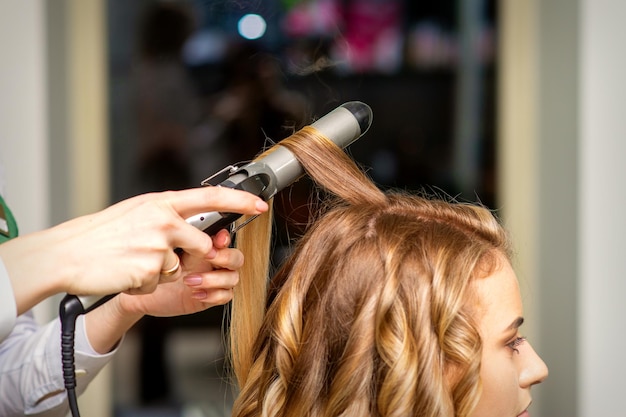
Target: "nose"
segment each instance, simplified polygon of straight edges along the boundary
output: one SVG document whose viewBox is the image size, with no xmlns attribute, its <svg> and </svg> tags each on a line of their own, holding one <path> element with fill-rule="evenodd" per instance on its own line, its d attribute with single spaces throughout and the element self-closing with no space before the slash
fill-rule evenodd
<svg viewBox="0 0 626 417">
<path fill-rule="evenodd" d="M 545 363 L 534 350 L 530 343 L 526 343 L 521 348 L 520 356 L 521 368 L 519 381 L 522 388 L 528 388 L 536 384 L 543 382 L 548 376 L 548 369 Z"/>
</svg>

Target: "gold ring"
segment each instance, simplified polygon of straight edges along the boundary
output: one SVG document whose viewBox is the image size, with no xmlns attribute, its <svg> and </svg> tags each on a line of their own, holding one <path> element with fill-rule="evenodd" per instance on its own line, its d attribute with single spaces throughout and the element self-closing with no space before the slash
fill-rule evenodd
<svg viewBox="0 0 626 417">
<path fill-rule="evenodd" d="M 173 275 L 179 270 L 180 266 L 180 259 L 177 255 L 176 257 L 176 261 L 175 265 L 171 268 L 165 270 L 161 270 L 160 273 L 161 276 L 169 276 Z"/>
</svg>

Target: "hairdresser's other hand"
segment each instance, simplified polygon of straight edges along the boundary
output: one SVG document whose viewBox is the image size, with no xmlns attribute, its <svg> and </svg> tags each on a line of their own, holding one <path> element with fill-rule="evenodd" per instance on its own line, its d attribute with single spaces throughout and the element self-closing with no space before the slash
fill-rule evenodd
<svg viewBox="0 0 626 417">
<path fill-rule="evenodd" d="M 195 313 L 217 305 L 221 305 L 231 301 L 233 294 L 233 287 L 238 284 L 239 276 L 238 270 L 243 264 L 243 255 L 239 250 L 227 247 L 230 243 L 230 237 L 227 231 L 223 230 L 213 237 L 213 243 L 214 253 L 209 257 L 202 258 L 187 254 L 183 255 L 181 262 L 182 270 L 182 278 L 174 282 L 162 283 L 153 293 L 141 295 L 120 294 L 117 298 L 123 315 L 128 315 L 168 317 Z"/>
<path fill-rule="evenodd" d="M 183 277 L 192 278 L 191 282 L 181 279 L 171 282 L 160 284 L 153 293 L 133 295 L 122 293 L 85 315 L 85 326 L 90 344 L 96 352 L 103 354 L 109 352 L 129 329 L 145 315 L 150 315 L 164 317 L 191 314 L 204 310 L 212 306 L 228 302 L 232 297 L 232 287 L 238 283 L 238 269 L 243 263 L 243 255 L 239 250 L 227 248 L 230 242 L 229 234 L 225 231 L 220 231 L 213 239 L 213 246 L 216 252 L 208 257 L 202 258 L 187 254 L 182 255 L 181 265 Z M 201 282 L 197 283 L 192 280 L 201 277 Z"/>
<path fill-rule="evenodd" d="M 246 192 L 219 187 L 203 187 L 189 190 L 146 194 L 125 200 L 97 213 L 77 218 L 61 224 L 53 228 L 23 236 L 0 245 L 0 253 L 10 276 L 20 314 L 48 296 L 61 292 L 102 295 L 123 292 L 134 294 L 149 293 L 155 290 L 160 282 L 178 280 L 183 274 L 182 269 L 170 276 L 161 276 L 161 271 L 172 267 L 177 260 L 173 248 L 182 248 L 186 255 L 201 259 L 212 256 L 213 240 L 203 232 L 188 224 L 185 219 L 197 213 L 213 211 L 222 211 L 249 214 L 257 214 L 267 210 L 267 204 L 257 197 Z"/>
</svg>

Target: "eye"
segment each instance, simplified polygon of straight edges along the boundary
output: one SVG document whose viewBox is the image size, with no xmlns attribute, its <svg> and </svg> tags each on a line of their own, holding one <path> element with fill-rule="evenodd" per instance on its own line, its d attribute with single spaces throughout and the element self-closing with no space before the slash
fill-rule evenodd
<svg viewBox="0 0 626 417">
<path fill-rule="evenodd" d="M 519 354 L 519 350 L 516 348 L 519 346 L 524 342 L 526 341 L 526 337 L 522 336 L 518 336 L 520 337 L 517 337 L 513 340 L 511 342 L 507 343 L 507 346 L 515 352 Z"/>
</svg>

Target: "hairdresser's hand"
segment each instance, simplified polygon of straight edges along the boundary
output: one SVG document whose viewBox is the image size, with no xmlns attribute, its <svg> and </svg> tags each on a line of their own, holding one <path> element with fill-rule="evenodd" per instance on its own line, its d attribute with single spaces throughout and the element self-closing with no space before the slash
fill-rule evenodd
<svg viewBox="0 0 626 417">
<path fill-rule="evenodd" d="M 202 259 L 213 256 L 213 240 L 203 232 L 188 224 L 185 219 L 197 213 L 213 211 L 224 211 L 248 214 L 256 214 L 267 210 L 267 204 L 257 197 L 245 192 L 219 187 L 204 187 L 182 191 L 145 194 L 121 202 L 94 214 L 74 219 L 53 228 L 21 237 L 0 245 L 0 253 L 10 277 L 20 314 L 48 296 L 61 292 L 102 295 L 123 292 L 134 294 L 149 293 L 155 290 L 159 283 L 177 280 L 183 276 L 183 271 L 179 270 L 171 276 L 162 276 L 161 271 L 173 267 L 177 259 L 173 248 L 182 248 L 187 256 Z"/>
<path fill-rule="evenodd" d="M 130 328 L 145 315 L 164 317 L 191 314 L 204 310 L 210 307 L 228 302 L 232 297 L 232 287 L 238 283 L 238 269 L 243 263 L 243 255 L 239 250 L 228 248 L 230 237 L 226 231 L 222 231 L 213 238 L 213 246 L 216 250 L 214 256 L 200 258 L 187 254 L 183 255 L 181 262 L 183 279 L 159 285 L 153 293 L 136 295 L 122 293 L 85 316 L 87 335 L 92 347 L 101 354 L 109 352 Z"/>
<path fill-rule="evenodd" d="M 148 315 L 166 317 L 190 314 L 205 310 L 210 307 L 227 303 L 232 299 L 234 286 L 238 283 L 239 277 L 238 270 L 243 264 L 243 254 L 237 249 L 228 248 L 230 237 L 227 231 L 223 230 L 213 238 L 213 246 L 215 250 L 215 255 L 208 258 L 201 258 L 186 254 L 182 258 L 182 279 L 162 284 L 151 294 L 139 295 L 120 294 L 119 299 L 121 309 L 125 315 Z"/>
</svg>

